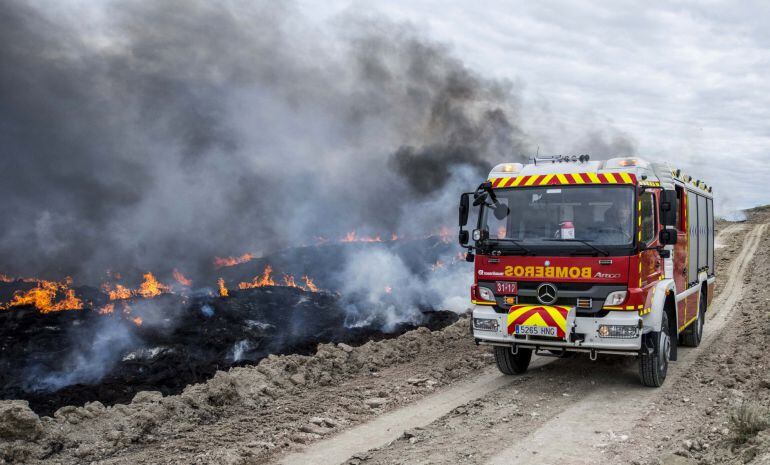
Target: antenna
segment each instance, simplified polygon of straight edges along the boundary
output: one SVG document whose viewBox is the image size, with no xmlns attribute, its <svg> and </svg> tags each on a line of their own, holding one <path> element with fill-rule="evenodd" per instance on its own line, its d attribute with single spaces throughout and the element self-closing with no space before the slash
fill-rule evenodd
<svg viewBox="0 0 770 465">
<path fill-rule="evenodd" d="M 590 160 L 590 156 L 587 154 L 585 154 L 580 156 L 576 155 L 568 156 L 570 155 L 558 155 L 544 156 L 540 157 L 539 155 L 532 159 L 535 166 L 539 162 L 563 163 L 574 162 L 586 163 Z"/>
</svg>

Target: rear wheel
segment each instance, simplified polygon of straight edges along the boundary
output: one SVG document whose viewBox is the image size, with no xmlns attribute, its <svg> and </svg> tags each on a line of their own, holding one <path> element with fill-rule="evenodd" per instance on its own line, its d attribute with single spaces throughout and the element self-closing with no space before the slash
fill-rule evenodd
<svg viewBox="0 0 770 465">
<path fill-rule="evenodd" d="M 639 365 L 641 382 L 646 386 L 653 387 L 660 387 L 665 380 L 670 359 L 672 342 L 670 336 L 670 331 L 667 314 L 664 312 L 662 316 L 661 329 L 659 332 L 654 332 L 649 334 L 649 345 L 653 346 L 651 351 L 644 351 L 640 356 Z"/>
<path fill-rule="evenodd" d="M 516 354 L 513 354 L 510 347 L 496 347 L 494 349 L 495 359 L 499 370 L 504 374 L 508 375 L 521 374 L 526 372 L 532 356 L 532 350 L 519 348 Z"/>
<path fill-rule="evenodd" d="M 706 301 L 705 295 L 700 295 L 699 309 L 697 318 L 682 334 L 681 338 L 683 346 L 694 347 L 698 347 L 702 339 L 705 321 Z"/>
</svg>

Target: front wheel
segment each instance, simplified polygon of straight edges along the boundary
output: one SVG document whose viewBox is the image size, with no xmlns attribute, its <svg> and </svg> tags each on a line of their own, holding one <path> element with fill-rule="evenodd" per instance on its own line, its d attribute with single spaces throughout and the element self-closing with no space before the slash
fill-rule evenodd
<svg viewBox="0 0 770 465">
<path fill-rule="evenodd" d="M 510 347 L 500 347 L 496 346 L 494 349 L 495 358 L 498 369 L 505 375 L 512 375 L 525 373 L 531 360 L 532 350 L 528 349 L 519 348 L 516 354 L 513 354 Z"/>
<path fill-rule="evenodd" d="M 666 376 L 671 354 L 671 344 L 670 331 L 667 314 L 664 312 L 662 316 L 661 330 L 650 334 L 652 349 L 650 352 L 645 351 L 640 355 L 639 368 L 641 382 L 646 386 L 653 387 L 660 387 L 664 383 Z"/>
</svg>

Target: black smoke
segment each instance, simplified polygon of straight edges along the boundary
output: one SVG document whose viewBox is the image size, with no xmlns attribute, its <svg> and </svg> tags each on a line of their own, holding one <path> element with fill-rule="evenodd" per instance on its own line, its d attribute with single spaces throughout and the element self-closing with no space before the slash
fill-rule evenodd
<svg viewBox="0 0 770 465">
<path fill-rule="evenodd" d="M 321 237 L 334 238 L 354 229 L 360 234 L 429 233 L 454 222 L 456 194 L 475 185 L 493 164 L 536 151 L 521 125 L 519 90 L 510 82 L 486 79 L 465 66 L 447 47 L 426 39 L 412 26 L 348 14 L 321 25 L 308 21 L 293 3 L 263 0 L 212 2 L 191 0 L 42 4 L 8 0 L 0 5 L 0 272 L 13 275 L 72 276 L 81 282 L 97 282 L 108 269 L 134 275 L 150 269 L 162 278 L 177 267 L 194 278 L 211 269 L 211 257 L 266 252 Z"/>
</svg>

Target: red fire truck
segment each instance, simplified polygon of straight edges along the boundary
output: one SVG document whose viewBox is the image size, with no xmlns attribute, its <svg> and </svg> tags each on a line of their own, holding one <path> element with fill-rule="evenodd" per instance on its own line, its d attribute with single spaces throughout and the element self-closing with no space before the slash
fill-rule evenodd
<svg viewBox="0 0 770 465">
<path fill-rule="evenodd" d="M 472 334 L 477 343 L 493 346 L 498 368 L 505 374 L 520 374 L 527 370 L 532 354 L 565 356 L 572 352 L 587 352 L 594 361 L 598 354 L 622 354 L 638 356 L 641 382 L 648 386 L 661 386 L 666 378 L 669 362 L 677 359 L 677 345 L 697 346 L 702 338 L 705 313 L 713 297 L 715 280 L 713 196 L 711 187 L 675 169 L 638 158 L 615 158 L 603 161 L 591 161 L 588 155 L 534 158 L 530 164 L 506 163 L 496 166 L 475 192 L 463 194 L 460 201 L 460 241 L 474 267 Z M 476 227 L 471 231 L 465 229 L 471 213 Z"/>
</svg>

